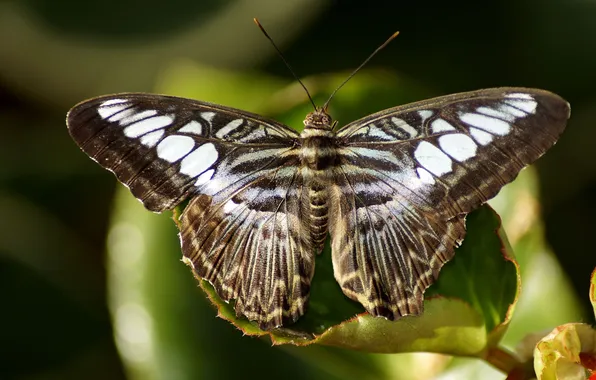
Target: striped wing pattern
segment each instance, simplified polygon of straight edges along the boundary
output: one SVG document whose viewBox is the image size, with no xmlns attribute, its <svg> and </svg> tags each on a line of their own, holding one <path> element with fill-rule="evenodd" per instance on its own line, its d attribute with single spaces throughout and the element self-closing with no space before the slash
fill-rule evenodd
<svg viewBox="0 0 596 380">
<path fill-rule="evenodd" d="M 538 158 L 555 143 L 565 126 L 569 113 L 568 103 L 547 91 L 505 88 L 450 95 L 379 112 L 341 128 L 337 135 L 340 155 L 336 170 L 340 196 L 330 221 L 335 275 L 345 294 L 361 303 L 372 314 L 394 319 L 407 314 L 418 314 L 422 308 L 424 290 L 434 282 L 442 265 L 453 256 L 455 247 L 461 243 L 465 233 L 464 216 L 497 194 L 500 189 L 515 178 L 521 169 Z"/>
<path fill-rule="evenodd" d="M 247 112 L 195 100 L 148 94 L 119 94 L 92 99 L 75 106 L 67 115 L 68 130 L 81 149 L 106 169 L 111 170 L 149 210 L 159 212 L 172 208 L 187 199 L 191 200 L 180 217 L 180 235 L 184 259 L 198 278 L 209 280 L 223 300 L 234 300 L 236 313 L 256 322 L 266 330 L 296 321 L 305 311 L 317 253 L 327 232 L 331 235 L 334 274 L 345 295 L 361 303 L 370 314 L 391 319 L 422 312 L 424 290 L 435 281 L 443 264 L 449 260 L 465 235 L 465 215 L 497 194 L 501 187 L 514 179 L 522 168 L 536 160 L 557 141 L 569 116 L 569 105 L 557 95 L 541 90 L 517 88 L 498 88 L 446 96 L 382 111 L 333 131 L 330 116 L 320 108 L 307 116 L 302 134 L 278 123 Z"/>
<path fill-rule="evenodd" d="M 257 115 L 212 104 L 183 98 L 136 93 L 99 97 L 79 104 L 69 111 L 66 119 L 70 134 L 84 152 L 101 165 L 114 173 L 149 210 L 157 212 L 173 208 L 189 195 L 213 186 L 210 181 L 218 170 L 215 166 L 235 166 L 237 172 L 243 172 L 251 165 L 257 170 L 265 162 L 261 160 L 252 161 L 245 156 L 254 157 L 256 150 L 277 154 L 293 145 L 298 136 L 295 131 L 278 123 L 264 120 Z M 238 179 L 232 175 L 217 175 L 218 179 L 224 187 Z"/>
</svg>

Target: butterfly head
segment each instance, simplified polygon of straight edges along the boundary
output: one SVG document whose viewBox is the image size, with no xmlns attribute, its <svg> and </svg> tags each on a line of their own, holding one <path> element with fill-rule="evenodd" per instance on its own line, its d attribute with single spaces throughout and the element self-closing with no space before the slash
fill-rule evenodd
<svg viewBox="0 0 596 380">
<path fill-rule="evenodd" d="M 305 127 L 309 128 L 322 129 L 332 129 L 332 120 L 331 116 L 327 113 L 325 109 L 319 108 L 316 110 L 308 114 L 303 122 Z"/>
</svg>

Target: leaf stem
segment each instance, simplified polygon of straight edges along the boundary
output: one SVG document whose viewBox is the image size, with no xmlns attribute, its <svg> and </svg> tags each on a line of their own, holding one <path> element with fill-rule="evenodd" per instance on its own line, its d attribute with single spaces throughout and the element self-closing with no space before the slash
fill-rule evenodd
<svg viewBox="0 0 596 380">
<path fill-rule="evenodd" d="M 514 353 L 503 347 L 498 346 L 489 349 L 485 357 L 485 360 L 494 367 L 506 374 L 510 374 L 512 372 L 516 369 L 525 366 L 520 360 Z"/>
</svg>

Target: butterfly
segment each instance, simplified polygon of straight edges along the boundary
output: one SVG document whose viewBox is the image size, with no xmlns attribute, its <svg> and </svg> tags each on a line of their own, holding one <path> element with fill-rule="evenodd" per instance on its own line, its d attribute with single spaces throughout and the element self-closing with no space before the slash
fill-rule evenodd
<svg viewBox="0 0 596 380">
<path fill-rule="evenodd" d="M 422 313 L 424 292 L 437 278 L 440 270 L 465 236 L 465 216 L 493 197 L 526 166 L 536 160 L 558 140 L 570 115 L 570 105 L 560 97 L 544 90 L 521 88 L 493 88 L 444 96 L 380 111 L 337 129 L 325 106 L 307 115 L 302 133 L 280 123 L 245 111 L 191 99 L 142 93 L 127 93 L 97 97 L 78 104 L 66 115 L 69 133 L 82 150 L 103 167 L 111 171 L 150 211 L 163 212 L 189 199 L 179 221 L 183 259 L 198 278 L 209 281 L 224 301 L 234 300 L 236 314 L 257 322 L 265 330 L 295 322 L 306 310 L 317 255 L 330 234 L 334 275 L 344 294 L 359 303 L 372 315 L 392 319 Z"/>
</svg>

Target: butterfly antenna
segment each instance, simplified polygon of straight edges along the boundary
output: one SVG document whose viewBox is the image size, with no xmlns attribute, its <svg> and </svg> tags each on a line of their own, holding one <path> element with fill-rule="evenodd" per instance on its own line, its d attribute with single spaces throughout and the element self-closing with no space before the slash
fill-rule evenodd
<svg viewBox="0 0 596 380">
<path fill-rule="evenodd" d="M 334 90 L 322 108 L 323 110 L 327 110 L 329 104 L 332 99 L 338 91 L 340 89 L 363 67 L 381 50 L 385 47 L 394 39 L 399 35 L 399 30 L 391 36 L 381 45 L 359 66 Z"/>
<path fill-rule="evenodd" d="M 296 74 L 290 65 L 285 58 L 280 50 L 276 45 L 273 40 L 268 34 L 260 23 L 257 18 L 253 18 L 255 23 L 260 29 L 265 36 L 271 43 L 286 66 L 294 77 L 304 89 L 316 112 L 317 108 L 307 88 Z"/>
</svg>

